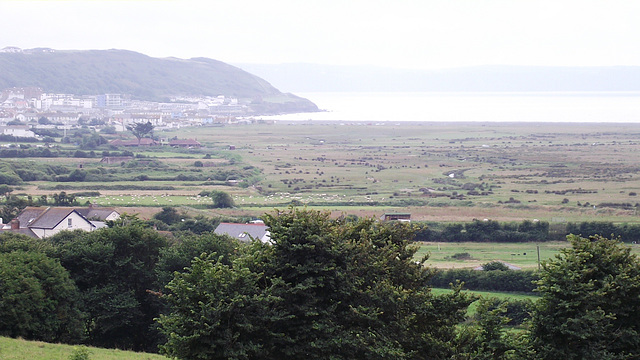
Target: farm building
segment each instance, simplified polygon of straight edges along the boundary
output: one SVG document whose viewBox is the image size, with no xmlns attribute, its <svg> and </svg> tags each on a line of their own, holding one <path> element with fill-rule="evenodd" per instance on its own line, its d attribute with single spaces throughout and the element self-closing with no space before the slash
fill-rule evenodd
<svg viewBox="0 0 640 360">
<path fill-rule="evenodd" d="M 174 140 L 170 140 L 169 145 L 173 147 L 192 148 L 199 148 L 201 147 L 201 143 L 193 139 L 187 139 L 179 140 L 181 139 L 178 139 Z"/>
<path fill-rule="evenodd" d="M 411 214 L 409 213 L 384 213 L 380 218 L 380 220 L 385 221 L 398 221 L 409 222 L 411 219 Z"/>
<path fill-rule="evenodd" d="M 134 159 L 132 156 L 125 156 L 123 157 L 103 157 L 100 162 L 102 163 L 111 164 L 119 164 L 123 162 L 125 162 L 125 163 Z"/>
<path fill-rule="evenodd" d="M 142 146 L 153 146 L 160 145 L 159 143 L 152 139 L 148 138 L 141 138 L 139 142 L 137 139 L 130 140 L 126 140 L 116 139 L 109 142 L 110 145 L 117 146 L 133 147 Z"/>
</svg>

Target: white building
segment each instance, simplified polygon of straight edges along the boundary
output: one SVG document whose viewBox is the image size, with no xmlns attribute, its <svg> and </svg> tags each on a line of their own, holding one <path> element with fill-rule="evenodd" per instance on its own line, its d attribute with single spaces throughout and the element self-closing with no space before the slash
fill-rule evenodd
<svg viewBox="0 0 640 360">
<path fill-rule="evenodd" d="M 5 126 L 0 126 L 0 133 L 3 135 L 7 135 L 16 137 L 31 138 L 36 137 L 35 133 L 30 130 L 28 126 L 22 125 L 9 125 Z"/>
</svg>

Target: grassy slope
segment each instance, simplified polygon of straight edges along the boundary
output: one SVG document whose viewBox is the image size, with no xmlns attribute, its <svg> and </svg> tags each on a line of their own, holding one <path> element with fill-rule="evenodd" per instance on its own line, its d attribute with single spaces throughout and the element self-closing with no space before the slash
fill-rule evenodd
<svg viewBox="0 0 640 360">
<path fill-rule="evenodd" d="M 0 337 L 0 359 L 7 360 L 22 360 L 26 359 L 33 360 L 66 360 L 74 353 L 74 346 L 69 345 L 53 344 L 35 341 L 28 341 L 20 339 L 13 339 L 4 337 Z M 110 349 L 90 348 L 90 360 L 167 360 L 168 358 L 156 354 L 140 353 Z"/>
</svg>

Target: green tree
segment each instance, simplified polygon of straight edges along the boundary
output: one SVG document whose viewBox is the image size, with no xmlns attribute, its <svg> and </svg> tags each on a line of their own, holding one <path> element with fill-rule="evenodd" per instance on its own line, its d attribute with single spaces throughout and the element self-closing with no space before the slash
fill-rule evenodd
<svg viewBox="0 0 640 360">
<path fill-rule="evenodd" d="M 0 208 L 0 217 L 4 220 L 9 221 L 14 218 L 26 207 L 33 204 L 27 199 L 26 200 L 20 197 L 14 195 L 10 195 L 6 198 L 5 205 Z"/>
<path fill-rule="evenodd" d="M 11 232 L 0 232 L 0 253 L 6 253 L 14 251 L 35 252 L 45 253 L 48 256 L 53 257 L 55 253 L 53 245 L 49 242 L 34 238 L 24 235 Z"/>
<path fill-rule="evenodd" d="M 61 265 L 59 261 L 48 257 L 42 253 L 33 251 L 29 252 L 18 250 L 9 252 L 0 253 L 0 336 L 21 337 L 26 339 L 53 342 L 76 343 L 82 340 L 84 334 L 83 319 L 83 314 L 80 309 L 79 292 L 69 274 Z"/>
<path fill-rule="evenodd" d="M 23 182 L 22 178 L 17 174 L 13 166 L 9 164 L 5 163 L 0 165 L 0 184 L 13 185 L 18 185 Z"/>
<path fill-rule="evenodd" d="M 409 244 L 414 231 L 409 225 L 400 223 L 380 223 L 368 218 L 352 222 L 330 219 L 328 213 L 293 209 L 266 216 L 265 222 L 270 228 L 273 245 L 254 242 L 244 249 L 241 255 L 229 263 L 223 262 L 217 255 L 196 259 L 188 271 L 178 274 L 168 287 L 171 293 L 166 297 L 172 311 L 159 319 L 161 326 L 169 341 L 162 348 L 168 355 L 183 359 L 223 358 L 228 359 L 354 359 L 358 358 L 377 359 L 449 359 L 454 353 L 455 328 L 465 318 L 465 311 L 471 299 L 457 290 L 448 295 L 434 296 L 425 285 L 432 273 L 413 258 L 417 249 Z"/>
<path fill-rule="evenodd" d="M 153 293 L 158 290 L 156 286 L 156 267 L 161 249 L 167 246 L 167 241 L 155 231 L 136 225 L 130 225 L 102 229 L 91 232 L 61 232 L 52 237 L 52 242 L 57 245 L 58 254 L 62 264 L 69 272 L 79 288 L 87 316 L 86 324 L 89 343 L 94 346 L 123 348 L 137 350 L 155 350 L 159 335 L 152 326 L 161 309 L 160 299 Z"/>
<path fill-rule="evenodd" d="M 154 214 L 153 218 L 161 221 L 168 225 L 172 225 L 178 223 L 187 216 L 183 215 L 185 214 L 181 214 L 173 207 L 163 207 L 159 213 Z"/>
<path fill-rule="evenodd" d="M 492 261 L 482 265 L 482 270 L 487 271 L 508 271 L 509 267 L 505 264 L 503 262 L 497 261 Z"/>
<path fill-rule="evenodd" d="M 162 249 L 157 267 L 158 279 L 161 288 L 168 284 L 173 277 L 175 272 L 184 272 L 186 268 L 190 266 L 193 260 L 204 253 L 209 254 L 216 254 L 216 259 L 220 259 L 224 264 L 230 264 L 232 259 L 237 256 L 233 254 L 238 250 L 239 243 L 233 239 L 226 236 L 210 233 L 201 235 L 184 235 L 180 237 L 176 243 L 171 246 Z"/>
<path fill-rule="evenodd" d="M 133 135 L 137 138 L 138 142 L 138 144 L 140 144 L 141 138 L 145 137 L 148 134 L 152 134 L 154 127 L 151 122 L 147 122 L 145 123 L 136 123 L 129 125 L 126 126 L 127 130 L 131 131 Z"/>
<path fill-rule="evenodd" d="M 213 203 L 212 208 L 231 208 L 235 206 L 233 199 L 228 193 L 222 191 L 214 190 L 209 193 L 209 197 L 212 199 Z"/>
<path fill-rule="evenodd" d="M 13 190 L 10 186 L 3 184 L 1 185 L 0 186 L 0 194 L 1 196 L 5 196 L 8 200 L 9 195 Z"/>
<path fill-rule="evenodd" d="M 640 298 L 640 263 L 636 255 L 629 253 L 631 249 L 617 240 L 598 236 L 585 238 L 572 235 L 568 237 L 572 247 L 563 250 L 555 258 L 544 263 L 537 290 L 542 295 L 532 316 L 532 327 L 531 334 L 534 347 L 542 359 L 631 359 L 640 357 L 640 310 L 637 303 Z"/>
<path fill-rule="evenodd" d="M 506 303 L 502 303 L 496 307 L 494 305 L 497 299 L 483 299 L 478 300 L 475 318 L 475 322 L 469 325 L 464 325 L 459 332 L 456 340 L 457 344 L 456 355 L 452 358 L 455 360 L 491 360 L 524 359 L 516 355 L 517 342 L 512 339 L 512 335 L 507 334 L 505 326 L 510 320 L 505 316 L 506 310 Z"/>
<path fill-rule="evenodd" d="M 77 204 L 75 195 L 71 194 L 68 195 L 66 192 L 62 191 L 59 193 L 55 193 L 51 196 L 54 200 L 54 205 L 57 206 L 71 206 Z"/>
</svg>

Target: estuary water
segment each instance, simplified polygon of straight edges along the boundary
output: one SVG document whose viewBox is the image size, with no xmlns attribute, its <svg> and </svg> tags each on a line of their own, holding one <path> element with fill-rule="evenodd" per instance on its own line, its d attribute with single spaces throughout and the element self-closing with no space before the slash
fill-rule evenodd
<svg viewBox="0 0 640 360">
<path fill-rule="evenodd" d="M 297 93 L 296 95 L 309 99 L 325 111 L 317 113 L 304 113 L 261 117 L 265 119 L 288 120 L 353 121 L 419 121 L 442 122 L 577 122 L 600 123 L 640 123 L 640 92 L 511 92 L 489 93 L 385 93 L 321 92 L 317 93 Z"/>
</svg>

